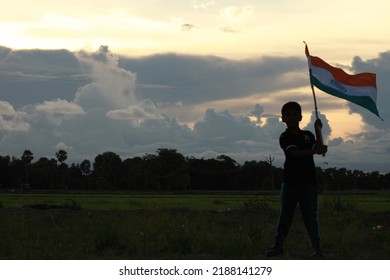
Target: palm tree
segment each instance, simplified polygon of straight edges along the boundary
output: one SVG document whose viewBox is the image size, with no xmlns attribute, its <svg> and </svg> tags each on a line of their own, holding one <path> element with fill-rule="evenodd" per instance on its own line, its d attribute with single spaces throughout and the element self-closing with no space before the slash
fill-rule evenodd
<svg viewBox="0 0 390 280">
<path fill-rule="evenodd" d="M 25 163 L 26 167 L 26 185 L 29 186 L 29 167 L 34 157 L 33 158 L 33 153 L 29 150 L 25 150 L 21 158 L 24 163 Z"/>
<path fill-rule="evenodd" d="M 63 173 L 64 169 L 64 163 L 67 158 L 67 152 L 63 150 L 59 150 L 56 154 L 56 157 L 57 159 L 60 163 L 61 174 L 61 178 L 62 186 L 64 186 L 64 171 Z"/>
</svg>

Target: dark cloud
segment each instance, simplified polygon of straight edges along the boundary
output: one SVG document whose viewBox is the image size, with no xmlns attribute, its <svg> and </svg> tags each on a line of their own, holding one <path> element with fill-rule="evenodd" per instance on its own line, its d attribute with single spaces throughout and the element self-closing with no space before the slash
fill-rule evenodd
<svg viewBox="0 0 390 280">
<path fill-rule="evenodd" d="M 11 51 L 11 49 L 6 47 L 0 46 L 0 59 L 6 58 Z"/>
<path fill-rule="evenodd" d="M 12 50 L 1 46 L 0 51 L 0 86 L 1 100 L 10 102 L 14 107 L 19 108 L 29 104 L 35 104 L 35 103 L 58 98 L 66 100 L 71 100 L 78 88 L 91 80 L 86 76 L 82 74 L 78 60 L 73 53 L 66 50 Z"/>
<path fill-rule="evenodd" d="M 175 103 L 181 101 L 188 105 L 253 95 L 255 93 L 262 93 L 290 88 L 308 84 L 304 77 L 298 77 L 294 79 L 286 79 L 287 74 L 303 70 L 307 65 L 303 59 L 292 57 L 288 58 L 268 57 L 250 60 L 238 61 L 211 56 L 197 56 L 170 54 L 163 54 L 140 58 L 129 58 L 121 57 L 119 65 L 137 73 L 138 81 L 143 84 L 164 85 L 164 89 L 160 90 L 153 88 L 140 88 L 136 93 L 142 98 L 149 98 L 164 103 Z"/>
</svg>

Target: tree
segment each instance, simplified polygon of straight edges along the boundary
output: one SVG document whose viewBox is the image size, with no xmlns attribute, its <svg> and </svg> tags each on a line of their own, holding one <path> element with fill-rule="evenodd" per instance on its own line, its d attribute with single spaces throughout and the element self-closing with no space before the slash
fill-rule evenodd
<svg viewBox="0 0 390 280">
<path fill-rule="evenodd" d="M 29 150 L 25 150 L 21 158 L 24 163 L 26 167 L 26 183 L 29 187 L 29 168 L 34 157 L 33 158 L 33 153 Z"/>
<path fill-rule="evenodd" d="M 157 173 L 160 177 L 160 181 L 161 185 L 164 190 L 177 190 L 186 189 L 190 187 L 190 181 L 188 175 L 186 171 L 186 164 L 184 156 L 175 149 L 158 149 L 157 151 L 158 155 L 157 156 L 158 168 Z"/>
<path fill-rule="evenodd" d="M 243 187 L 249 189 L 253 189 L 257 190 L 260 189 L 264 189 L 266 185 L 266 178 L 270 176 L 268 176 L 269 172 L 269 168 L 270 168 L 268 163 L 261 161 L 258 162 L 253 160 L 254 161 L 246 161 L 242 167 L 241 170 L 241 176 L 240 185 L 242 184 Z"/>
<path fill-rule="evenodd" d="M 11 164 L 11 160 L 10 156 L 0 156 L 0 186 L 11 185 L 12 176 L 10 176 L 11 170 L 10 166 Z"/>
<path fill-rule="evenodd" d="M 118 178 L 121 170 L 122 161 L 120 157 L 116 154 L 112 152 L 105 152 L 95 157 L 95 161 L 93 165 L 94 169 L 94 174 L 96 178 L 97 176 L 98 181 L 98 185 L 102 187 L 110 186 L 112 189 L 117 187 Z"/>
<path fill-rule="evenodd" d="M 80 169 L 82 173 L 82 175 L 87 176 L 91 174 L 91 164 L 89 160 L 85 159 L 85 161 L 84 159 L 80 165 Z"/>
<path fill-rule="evenodd" d="M 90 187 L 90 183 L 91 179 L 90 176 L 92 172 L 91 169 L 91 164 L 89 160 L 86 159 L 82 161 L 82 162 L 79 166 L 79 168 L 83 178 L 81 179 L 83 180 L 85 185 L 86 185 L 89 190 Z"/>
<path fill-rule="evenodd" d="M 145 164 L 144 160 L 140 157 L 136 157 L 134 158 L 129 158 L 123 161 L 123 167 L 125 168 L 126 172 L 125 177 L 124 175 L 123 180 L 127 188 L 131 190 L 141 190 L 145 189 L 145 181 L 146 183 L 145 176 Z"/>
<path fill-rule="evenodd" d="M 57 161 L 54 159 L 49 159 L 45 157 L 40 157 L 31 167 L 30 178 L 31 186 L 35 188 L 51 188 L 58 185 L 58 172 Z"/>
<path fill-rule="evenodd" d="M 67 152 L 63 150 L 59 150 L 56 154 L 56 157 L 57 159 L 61 164 L 66 161 L 67 157 Z"/>
<path fill-rule="evenodd" d="M 59 162 L 60 162 L 61 176 L 61 183 L 63 187 L 64 185 L 64 170 L 66 167 L 65 162 L 67 158 L 67 152 L 63 150 L 59 150 L 56 154 L 56 157 Z"/>
<path fill-rule="evenodd" d="M 271 186 L 273 191 L 275 191 L 275 183 L 273 169 L 273 165 L 274 157 L 271 156 L 271 153 L 267 159 L 266 157 L 266 160 L 270 167 L 270 172 Z"/>
</svg>

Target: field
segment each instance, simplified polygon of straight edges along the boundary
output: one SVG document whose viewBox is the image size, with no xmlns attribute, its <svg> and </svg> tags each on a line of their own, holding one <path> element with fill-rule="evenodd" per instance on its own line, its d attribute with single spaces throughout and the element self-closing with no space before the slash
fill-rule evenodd
<svg viewBox="0 0 390 280">
<path fill-rule="evenodd" d="M 264 252 L 272 243 L 278 216 L 279 196 L 274 193 L 231 193 L 141 194 L 119 193 L 29 193 L 0 193 L 0 259 L 266 259 Z M 390 193 L 343 193 L 321 194 L 319 198 L 319 217 L 323 247 L 326 259 L 390 259 Z M 311 259 L 310 241 L 307 235 L 298 208 L 292 227 L 286 242 L 285 254 L 278 259 Z"/>
</svg>

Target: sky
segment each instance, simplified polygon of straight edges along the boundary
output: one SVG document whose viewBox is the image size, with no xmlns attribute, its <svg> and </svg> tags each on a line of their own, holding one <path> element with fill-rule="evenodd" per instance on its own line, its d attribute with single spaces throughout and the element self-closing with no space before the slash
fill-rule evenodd
<svg viewBox="0 0 390 280">
<path fill-rule="evenodd" d="M 316 156 L 316 165 L 322 168 L 334 167 L 388 173 L 390 165 L 390 114 L 386 108 L 390 103 L 390 66 L 388 1 L 339 1 L 292 1 L 286 0 L 264 1 L 162 1 L 158 0 L 130 1 L 121 0 L 67 1 L 0 1 L 0 47 L 0 154 L 20 157 L 26 149 L 32 150 L 35 160 L 44 157 L 54 158 L 57 151 L 62 148 L 68 152 L 68 163 L 79 163 L 86 158 L 93 161 L 95 156 L 107 151 L 115 152 L 123 158 L 153 154 L 160 148 L 172 148 L 187 156 L 210 158 L 223 154 L 231 157 L 241 164 L 248 160 L 264 161 L 270 155 L 275 158 L 274 164 L 281 167 L 285 158 L 277 140 L 286 127 L 280 118 L 280 108 L 286 102 L 294 100 L 302 104 L 303 114 L 301 128 L 313 131 L 314 109 L 303 42 L 307 42 L 311 54 L 317 56 L 349 73 L 376 72 L 378 89 L 377 106 L 383 121 L 369 111 L 316 90 L 319 113 L 324 124 L 323 133 L 330 150 L 325 157 Z"/>
</svg>

